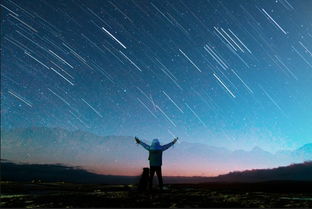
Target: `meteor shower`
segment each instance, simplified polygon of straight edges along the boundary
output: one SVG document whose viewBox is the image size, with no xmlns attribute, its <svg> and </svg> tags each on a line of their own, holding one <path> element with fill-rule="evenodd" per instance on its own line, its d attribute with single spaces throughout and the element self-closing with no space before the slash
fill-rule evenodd
<svg viewBox="0 0 312 209">
<path fill-rule="evenodd" d="M 312 207 L 312 193 L 307 189 L 312 180 L 312 0 L 137 0 L 1 0 L 1 205 L 2 207 L 163 207 Z M 61 191 L 71 191 L 67 198 L 59 200 Z M 51 188 L 57 187 L 58 193 Z"/>
</svg>

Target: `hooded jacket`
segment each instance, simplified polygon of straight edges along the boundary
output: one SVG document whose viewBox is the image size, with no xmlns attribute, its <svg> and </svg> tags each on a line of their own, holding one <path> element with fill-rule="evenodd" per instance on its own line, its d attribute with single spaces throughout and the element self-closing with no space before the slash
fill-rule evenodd
<svg viewBox="0 0 312 209">
<path fill-rule="evenodd" d="M 165 145 L 160 145 L 159 140 L 157 139 L 153 139 L 152 144 L 150 145 L 145 144 L 144 142 L 140 141 L 140 143 L 145 149 L 149 151 L 149 158 L 150 166 L 161 166 L 162 164 L 162 152 L 166 150 L 174 144 L 174 141 L 169 143 Z"/>
</svg>

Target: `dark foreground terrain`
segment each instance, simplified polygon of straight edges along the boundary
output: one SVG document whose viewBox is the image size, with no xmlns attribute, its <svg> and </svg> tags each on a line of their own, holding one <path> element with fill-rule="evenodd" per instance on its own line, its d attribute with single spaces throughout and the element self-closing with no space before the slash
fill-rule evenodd
<svg viewBox="0 0 312 209">
<path fill-rule="evenodd" d="M 9 182 L 1 181 L 1 207 L 46 208 L 65 207 L 102 207 L 171 207 L 169 208 L 180 207 L 268 207 L 312 208 L 312 182 L 276 182 L 254 183 L 218 183 L 196 184 L 177 184 L 167 185 L 167 189 L 161 192 L 155 188 L 152 192 L 139 193 L 135 185 L 112 185 L 90 184 L 77 184 L 60 182 L 50 183 L 39 182 L 34 183 Z"/>
</svg>

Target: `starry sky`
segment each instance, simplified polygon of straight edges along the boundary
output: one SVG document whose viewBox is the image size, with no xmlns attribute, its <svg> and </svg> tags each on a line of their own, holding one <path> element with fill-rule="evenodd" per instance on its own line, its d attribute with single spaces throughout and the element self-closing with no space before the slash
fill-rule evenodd
<svg viewBox="0 0 312 209">
<path fill-rule="evenodd" d="M 59 127 L 71 130 L 80 130 L 103 136 L 114 135 L 119 136 L 136 136 L 148 140 L 159 137 L 163 142 L 167 142 L 177 135 L 182 141 L 202 143 L 234 149 L 250 149 L 255 145 L 269 151 L 297 148 L 312 141 L 312 23 L 312 0 L 196 0 L 192 1 L 182 0 L 157 1 L 141 0 L 108 1 L 104 0 L 33 0 L 29 1 L 15 0 L 2 0 L 1 5 L 1 129 L 9 129 L 23 127 Z"/>
</svg>

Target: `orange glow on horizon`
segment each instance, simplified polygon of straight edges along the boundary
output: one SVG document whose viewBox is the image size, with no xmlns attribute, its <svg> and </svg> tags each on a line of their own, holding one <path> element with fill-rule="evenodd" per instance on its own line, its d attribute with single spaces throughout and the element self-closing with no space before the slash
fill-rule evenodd
<svg viewBox="0 0 312 209">
<path fill-rule="evenodd" d="M 225 174 L 229 172 L 225 169 L 219 170 L 220 169 L 202 170 L 196 169 L 188 170 L 184 167 L 185 168 L 175 168 L 173 169 L 166 166 L 162 166 L 162 175 L 165 176 L 189 177 L 195 177 L 193 176 L 200 177 L 212 177 L 217 176 L 221 174 Z M 143 167 L 149 167 L 147 166 L 137 168 L 125 169 L 113 167 L 107 168 L 109 167 L 103 168 L 93 168 L 87 169 L 91 172 L 102 175 L 108 175 L 129 176 L 141 176 Z"/>
</svg>

